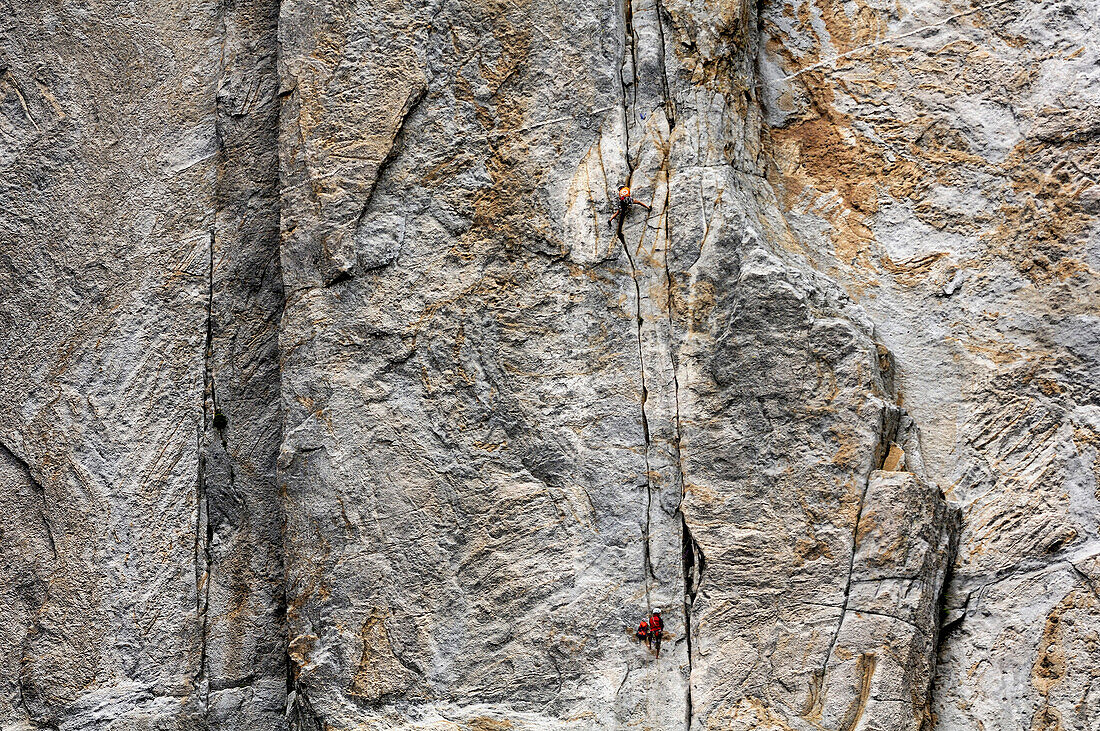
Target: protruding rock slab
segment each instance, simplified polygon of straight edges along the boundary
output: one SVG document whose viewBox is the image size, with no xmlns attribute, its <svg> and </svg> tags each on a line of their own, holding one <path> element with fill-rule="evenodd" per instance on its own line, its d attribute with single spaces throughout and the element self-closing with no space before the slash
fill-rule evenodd
<svg viewBox="0 0 1100 731">
<path fill-rule="evenodd" d="M 960 524 L 959 510 L 947 506 L 939 489 L 908 472 L 875 471 L 870 477 L 858 526 L 848 595 L 838 632 L 825 669 L 820 694 L 814 698 L 805 717 L 831 728 L 901 731 L 922 729 L 930 721 L 929 693 L 934 663 L 940 599 Z"/>
</svg>

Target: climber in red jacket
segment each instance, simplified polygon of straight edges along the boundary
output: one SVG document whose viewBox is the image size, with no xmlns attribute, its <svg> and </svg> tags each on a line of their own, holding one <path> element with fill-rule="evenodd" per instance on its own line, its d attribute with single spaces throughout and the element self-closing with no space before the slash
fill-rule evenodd
<svg viewBox="0 0 1100 731">
<path fill-rule="evenodd" d="M 662 610 L 656 607 L 648 621 L 649 634 L 656 655 L 659 659 L 660 648 L 663 630 L 663 622 L 660 615 Z M 648 640 L 646 644 L 650 644 Z"/>
<path fill-rule="evenodd" d="M 623 185 L 618 190 L 618 206 L 616 212 L 609 220 L 609 226 L 620 214 L 624 214 L 632 205 L 638 205 L 644 207 L 647 211 L 651 210 L 651 206 L 633 198 L 629 186 Z"/>
</svg>

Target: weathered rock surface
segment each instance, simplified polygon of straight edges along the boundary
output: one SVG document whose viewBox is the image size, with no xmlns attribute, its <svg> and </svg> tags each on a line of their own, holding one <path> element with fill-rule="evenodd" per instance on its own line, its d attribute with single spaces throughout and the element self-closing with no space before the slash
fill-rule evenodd
<svg viewBox="0 0 1100 731">
<path fill-rule="evenodd" d="M 773 147 L 773 179 L 800 248 L 862 303 L 898 364 L 898 397 L 921 426 L 927 472 L 964 511 L 964 528 L 947 604 L 948 622 L 936 675 L 935 711 L 940 728 L 1092 728 L 1100 714 L 1093 677 L 1098 666 L 1094 594 L 1082 569 L 1098 554 L 1097 431 L 1097 227 L 1100 69 L 1095 36 L 1100 10 L 1094 3 L 1009 1 L 984 4 L 844 5 L 780 1 L 765 8 L 760 66 Z M 1047 621 L 1072 605 L 1080 621 L 1058 628 L 1073 654 L 1061 675 L 1045 670 Z"/>
<path fill-rule="evenodd" d="M 0 726 L 7 728 L 119 729 L 276 728 L 284 725 L 286 685 L 280 506 L 276 496 L 275 463 L 279 441 L 277 326 L 282 303 L 278 248 L 275 50 L 276 7 L 266 3 L 158 5 L 144 10 L 125 3 L 16 2 L 0 11 L 0 311 L 0 400 L 0 494 L 4 509 L 0 660 Z"/>
<path fill-rule="evenodd" d="M 985 6 L 779 0 L 759 4 L 673 0 L 597 4 L 367 0 L 152 4 L 18 2 L 0 7 L 0 508 L 0 729 L 831 729 L 1092 728 L 1100 714 L 1097 362 L 1098 49 L 1090 41 L 1100 9 L 1074 0 L 1007 0 Z M 661 606 L 667 632 L 658 658 L 632 638 L 636 621 Z M 626 181 L 643 203 L 609 225 L 616 186 Z"/>
</svg>

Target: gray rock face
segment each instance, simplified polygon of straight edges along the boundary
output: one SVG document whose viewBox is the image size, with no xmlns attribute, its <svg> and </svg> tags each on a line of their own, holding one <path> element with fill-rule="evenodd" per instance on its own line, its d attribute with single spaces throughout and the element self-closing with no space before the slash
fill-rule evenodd
<svg viewBox="0 0 1100 731">
<path fill-rule="evenodd" d="M 124 3 L 90 3 L 78 8 L 22 1 L 4 8 L 0 44 L 0 231 L 0 329 L 3 333 L 0 426 L 0 493 L 4 504 L 0 727 L 9 728 L 117 729 L 276 728 L 284 725 L 286 685 L 280 506 L 276 496 L 275 461 L 281 436 L 278 399 L 277 325 L 282 302 L 278 247 L 275 51 L 276 7 L 263 3 L 160 5 L 146 13 Z"/>
<path fill-rule="evenodd" d="M 530 2 L 237 2 L 130 5 L 94 0 L 74 7 L 22 0 L 0 15 L 0 508 L 0 728 L 115 729 L 829 729 L 1092 728 L 1100 714 L 1098 639 L 1096 250 L 1096 8 L 1068 0 L 980 7 L 815 2 L 562 4 Z M 659 656 L 634 637 L 636 622 L 660 606 L 666 627 Z M 642 202 L 608 222 L 620 183 Z"/>
</svg>

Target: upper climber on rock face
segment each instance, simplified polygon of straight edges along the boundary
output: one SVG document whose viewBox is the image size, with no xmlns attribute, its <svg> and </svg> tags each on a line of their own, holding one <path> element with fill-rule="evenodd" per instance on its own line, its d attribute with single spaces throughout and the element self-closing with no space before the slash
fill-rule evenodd
<svg viewBox="0 0 1100 731">
<path fill-rule="evenodd" d="M 618 190 L 618 206 L 614 214 L 609 220 L 609 226 L 621 213 L 625 216 L 625 212 L 630 206 L 635 204 L 644 207 L 647 211 L 651 209 L 650 205 L 644 203 L 633 198 L 629 186 L 623 185 Z"/>
</svg>

